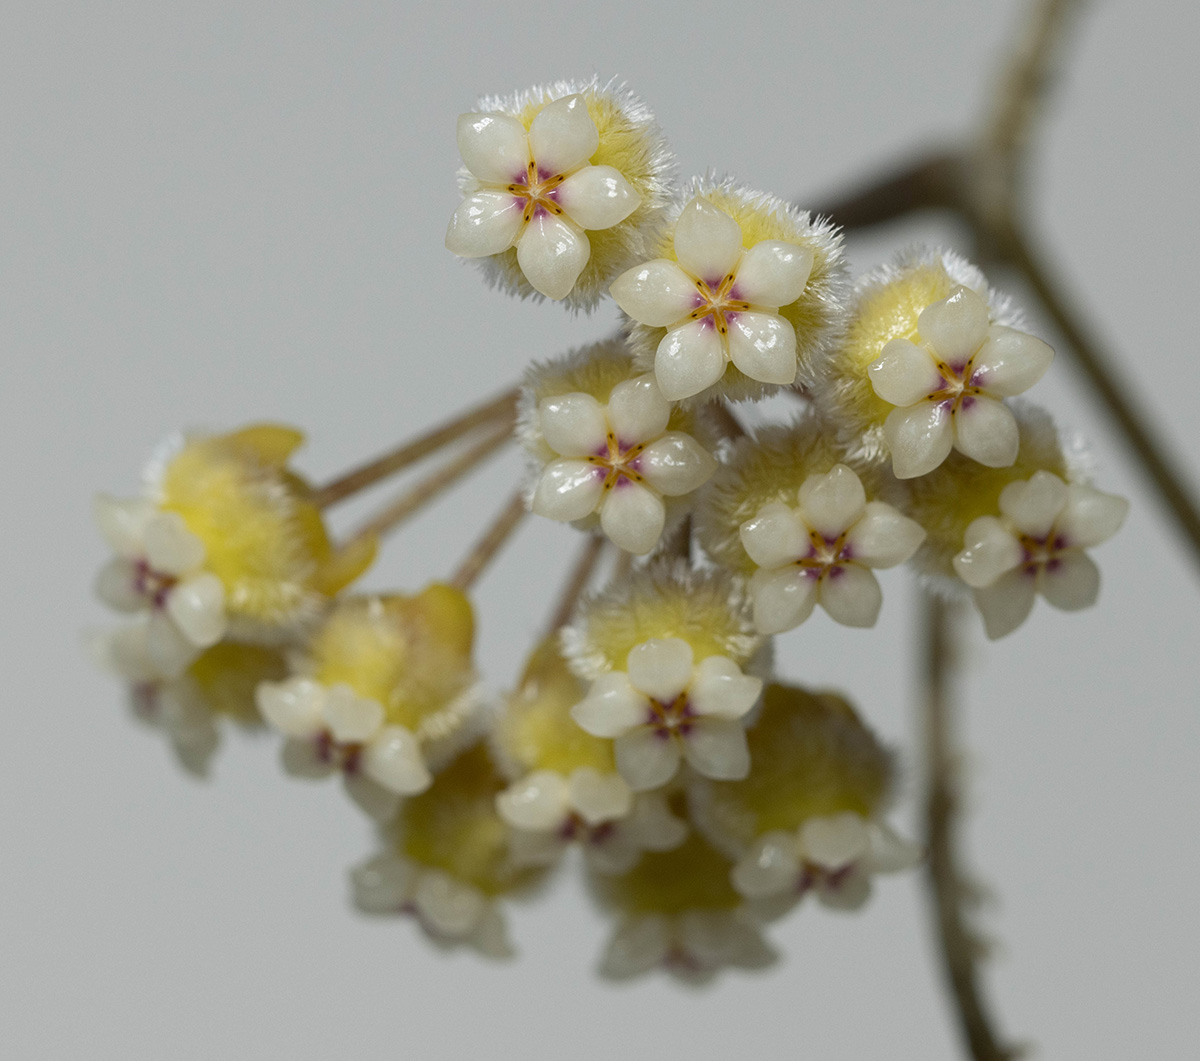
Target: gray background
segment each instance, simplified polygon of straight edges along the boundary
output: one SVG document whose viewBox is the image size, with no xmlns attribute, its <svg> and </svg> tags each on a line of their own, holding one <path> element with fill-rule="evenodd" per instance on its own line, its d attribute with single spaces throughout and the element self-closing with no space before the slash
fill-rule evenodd
<svg viewBox="0 0 1200 1061">
<path fill-rule="evenodd" d="M 589 319 L 501 298 L 441 248 L 454 205 L 454 117 L 479 94 L 595 72 L 624 75 L 659 114 L 686 175 L 710 167 L 804 202 L 908 148 L 964 127 L 981 108 L 997 54 L 1024 4 L 796 2 L 755 10 L 707 0 L 650 10 L 639 0 L 585 6 L 367 3 L 42 3 L 0 16 L 0 313 L 2 342 L 4 724 L 0 744 L 0 1033 L 5 1056 L 25 1058 L 757 1057 L 948 1058 L 956 1053 L 915 878 L 886 880 L 866 913 L 848 919 L 805 907 L 776 933 L 787 960 L 764 976 L 731 976 L 699 995 L 659 978 L 613 989 L 589 972 L 607 931 L 572 879 L 511 917 L 522 956 L 507 967 L 430 950 L 408 924 L 360 920 L 347 907 L 344 868 L 372 850 L 367 826 L 333 787 L 283 778 L 270 741 L 229 740 L 209 785 L 181 777 L 162 742 L 128 722 L 116 688 L 93 671 L 79 648 L 80 630 L 103 618 L 88 589 L 105 551 L 89 520 L 93 491 L 133 492 L 141 463 L 159 438 L 181 424 L 225 428 L 265 417 L 299 423 L 311 434 L 300 464 L 318 480 L 514 379 L 526 362 L 605 335 L 615 318 L 610 306 Z M 1005 1025 L 1055 1058 L 1189 1057 L 1195 1048 L 1200 922 L 1196 915 L 1200 734 L 1196 686 L 1200 599 L 1194 567 L 1064 357 L 1035 395 L 1094 440 L 1102 487 L 1128 494 L 1135 507 L 1120 537 L 1097 552 L 1106 579 L 1099 607 L 1070 619 L 1041 605 L 1019 634 L 987 648 L 974 622 L 967 727 L 972 752 L 971 860 L 1002 895 L 984 921 L 1002 943 L 987 976 Z M 1198 8 L 1109 2 L 1084 20 L 1035 166 L 1037 223 L 1177 451 L 1196 452 L 1196 296 L 1200 235 L 1195 205 Z M 884 616 L 873 633 L 842 630 L 820 615 L 778 645 L 788 676 L 848 691 L 884 736 L 911 757 L 914 599 L 899 572 L 886 579 Z M 533 522 L 480 589 L 480 660 L 494 684 L 510 681 L 572 547 L 567 529 Z M 393 541 L 371 585 L 414 587 L 451 569 L 520 466 L 510 454 Z M 910 239 L 956 238 L 956 232 L 905 226 L 851 245 L 856 268 L 867 268 Z"/>
</svg>

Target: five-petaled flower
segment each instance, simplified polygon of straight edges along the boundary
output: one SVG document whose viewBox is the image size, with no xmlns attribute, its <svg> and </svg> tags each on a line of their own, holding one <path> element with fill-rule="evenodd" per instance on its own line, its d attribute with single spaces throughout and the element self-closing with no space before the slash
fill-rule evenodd
<svg viewBox="0 0 1200 1061">
<path fill-rule="evenodd" d="M 925 530 L 884 502 L 868 501 L 860 478 L 847 465 L 839 464 L 826 474 L 809 476 L 798 490 L 798 508 L 774 501 L 763 506 L 755 517 L 740 525 L 740 537 L 747 554 L 759 568 L 749 581 L 755 624 L 761 634 L 777 634 L 791 629 L 803 622 L 819 602 L 836 622 L 860 628 L 874 625 L 882 603 L 881 588 L 869 568 L 888 568 L 908 560 L 924 540 Z"/>
<path fill-rule="evenodd" d="M 902 337 L 886 343 L 879 358 L 867 367 L 874 393 L 896 407 L 889 413 L 882 429 L 892 455 L 894 474 L 903 480 L 930 473 L 944 461 L 952 448 L 988 467 L 1009 467 L 1016 459 L 1019 442 L 1016 420 L 1001 399 L 1021 394 L 1042 378 L 1053 358 L 1053 350 L 1039 339 L 1013 328 L 990 323 L 987 300 L 970 289 L 959 285 L 947 298 L 926 307 L 917 319 L 918 343 Z"/>
<path fill-rule="evenodd" d="M 1116 534 L 1130 508 L 1127 500 L 1081 484 L 1068 484 L 1051 472 L 1037 471 L 1028 481 L 1011 483 L 999 495 L 1000 518 L 985 515 L 973 521 L 966 530 L 964 548 L 953 560 L 954 571 L 973 589 L 989 638 L 996 639 L 1016 630 L 1030 613 L 1037 592 L 1058 609 L 1077 610 L 1093 605 L 1099 592 L 1099 570 L 1083 549 L 1100 544 Z"/>
<path fill-rule="evenodd" d="M 742 720 L 758 700 L 763 681 L 744 674 L 735 662 L 724 655 L 711 655 L 695 664 L 693 647 L 681 638 L 654 638 L 636 645 L 628 654 L 625 671 L 610 671 L 597 677 L 584 700 L 572 709 L 571 715 L 584 730 L 598 737 L 613 738 L 615 759 L 620 774 L 635 792 L 660 788 L 676 775 L 682 758 L 701 775 L 716 779 L 740 779 L 748 774 L 750 762 Z"/>
<path fill-rule="evenodd" d="M 144 648 L 147 657 L 163 678 L 180 675 L 202 650 L 219 642 L 226 632 L 225 589 L 220 579 L 205 568 L 206 550 L 202 540 L 190 531 L 180 514 L 159 509 L 151 500 L 120 500 L 101 494 L 95 502 L 95 515 L 101 531 L 116 555 L 100 572 L 95 590 L 103 601 L 121 612 L 149 612 Z"/>
<path fill-rule="evenodd" d="M 651 374 L 617 384 L 604 406 L 594 397 L 581 391 L 543 399 L 539 404 L 539 427 L 547 445 L 560 457 L 547 463 L 534 489 L 531 505 L 533 512 L 561 521 L 577 521 L 599 510 L 601 528 L 618 547 L 640 556 L 651 551 L 660 539 L 667 518 L 663 498 L 689 494 L 708 480 L 716 468 L 716 461 L 690 434 L 667 430 L 671 409 Z"/>
<path fill-rule="evenodd" d="M 386 819 L 395 808 L 395 801 L 373 792 L 363 790 L 360 775 L 394 796 L 412 795 L 428 788 L 432 779 L 416 737 L 407 727 L 387 723 L 384 706 L 373 698 L 361 696 L 346 684 L 325 685 L 306 677 L 294 677 L 281 682 L 261 682 L 255 696 L 262 715 L 270 725 L 291 740 L 285 748 L 285 762 L 297 772 L 319 774 L 341 769 L 346 776 L 353 796 Z"/>
<path fill-rule="evenodd" d="M 865 818 L 851 811 L 809 818 L 797 831 L 771 830 L 757 839 L 734 867 L 731 876 L 734 887 L 749 900 L 791 895 L 797 898 L 813 889 L 825 905 L 845 909 L 857 909 L 870 895 L 872 874 L 906 870 L 921 860 L 921 848 L 897 835 L 888 825 Z"/>
<path fill-rule="evenodd" d="M 446 245 L 451 252 L 469 258 L 487 257 L 516 247 L 518 265 L 531 286 L 547 297 L 560 301 L 572 291 L 592 252 L 585 230 L 604 230 L 621 223 L 637 209 L 641 197 L 623 174 L 612 166 L 588 164 L 599 145 L 599 134 L 581 94 L 556 99 L 537 113 L 527 130 L 520 120 L 502 113 L 470 113 L 459 116 L 458 144 L 464 163 L 479 185 L 457 209 L 447 230 Z"/>
<path fill-rule="evenodd" d="M 655 354 L 655 375 L 665 396 L 673 402 L 691 397 L 711 387 L 723 377 L 730 361 L 747 377 L 766 384 L 791 385 L 797 374 L 797 341 L 793 326 L 776 311 L 800 298 L 814 264 L 813 250 L 784 240 L 763 240 L 744 250 L 742 228 L 732 216 L 699 196 L 686 204 L 673 230 L 676 261 L 660 258 L 629 269 L 614 281 L 610 292 L 620 308 L 640 324 L 668 329 Z"/>
</svg>

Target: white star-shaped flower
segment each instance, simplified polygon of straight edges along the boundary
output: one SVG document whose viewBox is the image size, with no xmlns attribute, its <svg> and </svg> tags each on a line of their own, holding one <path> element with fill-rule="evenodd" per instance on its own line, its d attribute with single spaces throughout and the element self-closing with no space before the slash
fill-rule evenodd
<svg viewBox="0 0 1200 1061">
<path fill-rule="evenodd" d="M 615 929 L 600 966 L 601 975 L 612 979 L 625 980 L 662 968 L 686 981 L 705 981 L 724 967 L 759 969 L 773 963 L 776 955 L 752 917 L 740 910 L 687 910 L 676 914 L 651 913 L 625 916 Z"/>
<path fill-rule="evenodd" d="M 989 637 L 995 639 L 1014 631 L 1029 615 L 1038 592 L 1053 606 L 1071 612 L 1094 604 L 1099 590 L 1099 570 L 1083 549 L 1103 543 L 1117 532 L 1127 515 L 1129 504 L 1125 499 L 1078 484 L 1069 485 L 1051 472 L 1037 471 L 1028 481 L 1011 483 L 999 494 L 1001 517 L 985 516 L 972 521 L 965 533 L 965 548 L 953 558 L 954 571 L 972 588 Z"/>
<path fill-rule="evenodd" d="M 148 612 L 145 649 L 147 656 L 163 677 L 176 677 L 206 648 L 216 644 L 226 633 L 225 588 L 217 576 L 205 570 L 206 549 L 202 540 L 190 531 L 179 514 L 162 510 L 148 500 L 118 500 L 102 494 L 95 501 L 95 515 L 101 531 L 116 555 L 100 572 L 95 589 L 102 600 L 116 610 L 129 613 Z"/>
<path fill-rule="evenodd" d="M 880 357 L 868 366 L 869 379 L 877 396 L 896 407 L 888 415 L 883 428 L 897 478 L 906 479 L 924 475 L 938 467 L 953 448 L 989 467 L 1009 467 L 1016 459 L 1019 441 L 1016 420 L 1001 399 L 1021 394 L 1043 377 L 1053 358 L 1053 350 L 1039 339 L 1010 327 L 990 324 L 987 300 L 968 288 L 959 285 L 950 296 L 925 308 L 917 318 L 918 343 L 900 337 L 885 344 Z"/>
<path fill-rule="evenodd" d="M 590 868 L 602 873 L 619 874 L 630 870 L 644 850 L 669 850 L 683 841 L 687 831 L 686 824 L 674 816 L 660 793 L 645 793 L 635 796 L 620 774 L 604 774 L 590 767 L 579 767 L 568 776 L 551 770 L 537 770 L 516 782 L 497 796 L 497 813 L 515 829 L 510 849 L 518 865 L 545 865 L 554 864 L 572 841 L 580 841 Z"/>
<path fill-rule="evenodd" d="M 825 905 L 845 909 L 856 909 L 869 897 L 872 874 L 906 870 L 921 861 L 920 847 L 901 838 L 885 824 L 869 820 L 851 811 L 839 814 L 810 818 L 796 831 L 775 830 L 760 836 L 734 867 L 731 880 L 739 893 L 752 900 L 801 895 L 813 889 Z"/>
<path fill-rule="evenodd" d="M 657 259 L 627 270 L 612 285 L 611 294 L 624 313 L 646 326 L 668 328 L 655 354 L 655 374 L 664 395 L 673 402 L 698 394 L 722 379 L 730 360 L 745 375 L 762 383 L 791 385 L 797 373 L 797 342 L 793 326 L 776 311 L 801 297 L 814 263 L 813 251 L 795 243 L 765 239 L 744 251 L 741 227 L 733 217 L 699 196 L 685 206 L 674 229 L 674 248 L 677 260 Z"/>
<path fill-rule="evenodd" d="M 266 722 L 290 740 L 285 749 L 285 762 L 291 772 L 318 776 L 342 769 L 352 796 L 370 812 L 386 820 L 396 808 L 396 797 L 422 792 L 433 782 L 417 739 L 407 727 L 387 723 L 384 706 L 373 698 L 359 696 L 348 686 L 340 683 L 328 686 L 308 678 L 298 677 L 281 682 L 261 682 L 256 691 L 256 702 Z M 364 777 L 391 796 L 371 791 L 360 782 Z"/>
<path fill-rule="evenodd" d="M 763 685 L 760 679 L 744 675 L 736 663 L 724 655 L 712 655 L 695 664 L 692 646 L 681 638 L 651 639 L 635 646 L 628 654 L 625 671 L 606 672 L 594 681 L 585 699 L 572 708 L 572 717 L 588 734 L 613 739 L 617 770 L 635 792 L 662 787 L 676 775 L 682 758 L 701 775 L 720 780 L 743 779 L 749 772 L 749 755 L 742 720 L 758 700 Z"/>
<path fill-rule="evenodd" d="M 601 528 L 618 547 L 640 556 L 651 551 L 658 542 L 667 519 L 663 497 L 689 494 L 709 479 L 717 467 L 715 459 L 689 434 L 667 430 L 671 409 L 650 373 L 616 385 L 606 406 L 587 393 L 579 392 L 543 399 L 538 406 L 539 427 L 548 447 L 560 457 L 547 463 L 536 485 L 531 504 L 533 512 L 560 521 L 576 521 L 599 510 Z"/>
<path fill-rule="evenodd" d="M 458 119 L 458 145 L 463 161 L 479 186 L 457 209 L 446 232 L 446 248 L 467 258 L 487 257 L 516 246 L 518 264 L 529 283 L 546 297 L 560 301 L 570 293 L 590 257 L 590 245 L 584 230 L 607 230 L 630 216 L 640 203 L 640 195 L 615 167 L 588 164 L 599 144 L 599 134 L 581 94 L 556 99 L 536 115 L 527 131 L 519 119 L 500 113 L 466 113 Z"/>
<path fill-rule="evenodd" d="M 419 865 L 397 855 L 381 854 L 354 868 L 351 877 L 355 905 L 365 913 L 378 914 L 411 913 L 416 915 L 425 931 L 436 940 L 448 943 L 466 943 L 490 958 L 510 957 L 513 952 L 499 905 L 477 888 L 443 871 Z"/>
<path fill-rule="evenodd" d="M 868 501 L 860 479 L 849 467 L 839 464 L 826 474 L 810 476 L 799 489 L 797 508 L 776 501 L 763 506 L 755 517 L 740 525 L 740 538 L 745 551 L 758 567 L 749 584 L 755 624 L 759 632 L 770 635 L 790 630 L 802 623 L 819 602 L 834 620 L 848 626 L 869 627 L 875 624 L 882 602 L 881 588 L 869 568 L 889 568 L 908 560 L 924 540 L 925 530 L 884 502 Z"/>
</svg>

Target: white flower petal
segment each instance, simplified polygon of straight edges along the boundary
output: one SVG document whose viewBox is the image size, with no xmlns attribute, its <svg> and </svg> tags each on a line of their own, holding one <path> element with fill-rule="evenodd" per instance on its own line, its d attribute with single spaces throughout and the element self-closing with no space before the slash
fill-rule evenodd
<svg viewBox="0 0 1200 1061">
<path fill-rule="evenodd" d="M 988 339 L 974 357 L 968 382 L 998 397 L 1010 397 L 1023 393 L 1039 381 L 1048 369 L 1054 357 L 1054 351 L 1048 344 L 1025 332 L 999 325 L 994 325 L 989 329 Z"/>
<path fill-rule="evenodd" d="M 895 408 L 884 422 L 884 435 L 892 455 L 894 473 L 898 479 L 908 479 L 927 474 L 940 466 L 953 447 L 954 435 L 951 415 L 945 404 L 922 401 L 909 408 Z"/>
<path fill-rule="evenodd" d="M 739 312 L 730 317 L 728 343 L 731 360 L 742 373 L 757 381 L 770 384 L 791 385 L 795 380 L 797 369 L 796 339 L 795 332 L 790 322 L 775 314 L 752 312 Z"/>
<path fill-rule="evenodd" d="M 584 232 L 572 222 L 549 212 L 538 211 L 528 223 L 517 241 L 518 265 L 533 288 L 552 300 L 561 300 L 571 292 L 590 255 L 590 244 Z"/>
<path fill-rule="evenodd" d="M 634 320 L 652 327 L 665 327 L 680 322 L 702 303 L 694 280 L 676 262 L 666 259 L 655 259 L 632 268 L 621 274 L 610 287 L 610 293 L 620 309 Z"/>
<path fill-rule="evenodd" d="M 150 520 L 158 511 L 153 503 L 144 499 L 118 499 L 106 494 L 99 494 L 94 498 L 93 507 L 94 517 L 104 539 L 119 557 L 134 559 L 142 555 L 145 530 Z"/>
<path fill-rule="evenodd" d="M 400 806 L 401 798 L 397 793 L 367 775 L 354 772 L 344 772 L 342 778 L 344 790 L 349 798 L 373 821 L 378 824 L 385 824 L 394 818 Z"/>
<path fill-rule="evenodd" d="M 280 682 L 262 681 L 255 690 L 255 700 L 260 713 L 268 724 L 286 736 L 301 739 L 313 737 L 325 727 L 323 709 L 326 692 L 323 685 L 306 678 L 295 678 Z"/>
<path fill-rule="evenodd" d="M 364 773 L 386 789 L 398 795 L 412 795 L 426 790 L 432 782 L 432 777 L 424 761 L 418 741 L 410 729 L 397 725 L 384 725 L 365 745 L 362 756 L 362 768 Z"/>
<path fill-rule="evenodd" d="M 727 360 L 725 343 L 709 317 L 671 329 L 658 344 L 655 357 L 655 376 L 664 397 L 671 401 L 678 401 L 702 392 L 720 380 L 725 373 Z"/>
<path fill-rule="evenodd" d="M 735 284 L 731 292 L 731 298 L 774 309 L 790 304 L 801 297 L 816 258 L 812 249 L 793 243 L 775 240 L 763 240 L 745 252 L 737 267 Z"/>
<path fill-rule="evenodd" d="M 535 514 L 564 522 L 580 519 L 594 512 L 604 496 L 603 485 L 607 469 L 582 460 L 572 459 L 558 459 L 547 464 L 538 480 L 531 503 L 531 509 Z"/>
<path fill-rule="evenodd" d="M 125 613 L 135 612 L 145 608 L 149 602 L 137 586 L 138 569 L 134 561 L 118 555 L 104 565 L 97 577 L 94 585 L 95 593 L 103 603 L 116 610 Z"/>
<path fill-rule="evenodd" d="M 925 308 L 918 317 L 918 331 L 922 339 L 929 343 L 942 361 L 961 372 L 968 361 L 987 339 L 989 326 L 989 312 L 986 300 L 970 289 L 960 286 L 948 297 Z"/>
<path fill-rule="evenodd" d="M 589 871 L 608 876 L 622 876 L 633 868 L 640 859 L 642 851 L 626 834 L 624 830 L 619 827 L 587 835 L 583 847 L 585 860 Z"/>
<path fill-rule="evenodd" d="M 1006 572 L 1011 570 L 1021 563 L 1024 557 L 1024 550 L 1020 543 L 999 519 L 988 515 L 972 521 L 965 533 L 963 550 L 952 559 L 954 570 L 965 583 L 973 588 L 981 588 L 991 585 Z"/>
<path fill-rule="evenodd" d="M 1068 502 L 1068 486 L 1057 475 L 1040 469 L 1027 481 L 1010 483 L 1002 491 L 999 498 L 999 508 L 1019 532 L 1037 540 L 1047 539 Z"/>
<path fill-rule="evenodd" d="M 683 209 L 675 227 L 674 246 L 676 256 L 682 267 L 694 276 L 715 287 L 735 270 L 742 253 L 742 233 L 739 224 L 730 215 L 706 200 L 698 197 L 691 200 Z"/>
<path fill-rule="evenodd" d="M 641 202 L 639 194 L 620 172 L 613 167 L 606 166 L 587 166 L 568 177 L 558 188 L 555 198 L 573 221 L 584 230 L 601 230 L 613 227 L 631 215 Z"/>
<path fill-rule="evenodd" d="M 869 567 L 883 569 L 904 563 L 915 553 L 926 537 L 926 533 L 919 523 L 904 516 L 893 507 L 883 502 L 867 502 L 863 516 L 853 524 L 846 538 L 847 556 Z"/>
<path fill-rule="evenodd" d="M 636 795 L 630 816 L 621 822 L 621 830 L 632 838 L 640 848 L 655 851 L 671 850 L 679 846 L 688 835 L 688 824 L 672 813 L 667 796 L 661 792 L 649 792 Z"/>
<path fill-rule="evenodd" d="M 667 959 L 672 943 L 669 923 L 666 917 L 655 913 L 627 918 L 618 925 L 607 947 L 599 968 L 600 974 L 611 979 L 623 980 L 643 974 L 662 965 Z"/>
<path fill-rule="evenodd" d="M 677 773 L 681 757 L 681 750 L 677 741 L 646 726 L 638 726 L 614 740 L 614 754 L 618 770 L 633 791 L 638 792 L 659 788 L 671 780 Z"/>
<path fill-rule="evenodd" d="M 571 716 L 582 729 L 594 736 L 605 738 L 618 737 L 635 727 L 644 724 L 649 716 L 650 705 L 648 699 L 633 687 L 626 672 L 615 671 L 600 675 L 592 684 L 586 697 L 571 709 Z"/>
<path fill-rule="evenodd" d="M 733 660 L 717 654 L 702 660 L 695 668 L 688 696 L 691 707 L 701 716 L 718 717 L 732 720 L 742 718 L 753 708 L 762 692 L 763 681 L 759 678 L 745 675 Z"/>
<path fill-rule="evenodd" d="M 381 854 L 353 868 L 350 875 L 355 907 L 367 913 L 378 914 L 396 913 L 410 900 L 415 885 L 416 868 L 406 860 L 392 854 Z"/>
<path fill-rule="evenodd" d="M 901 408 L 909 407 L 943 388 L 947 382 L 938 369 L 936 362 L 926 349 L 902 338 L 890 340 L 883 348 L 880 357 L 868 366 L 868 378 L 877 396 L 884 401 Z"/>
<path fill-rule="evenodd" d="M 979 395 L 966 399 L 953 416 L 956 449 L 987 467 L 1009 467 L 1016 459 L 1019 448 L 1019 433 L 1015 419 L 1010 411 L 1001 401 Z"/>
<path fill-rule="evenodd" d="M 363 743 L 375 736 L 385 721 L 384 707 L 376 700 L 358 695 L 347 685 L 339 683 L 327 688 L 323 708 L 325 723 L 333 739 L 340 743 Z"/>
<path fill-rule="evenodd" d="M 565 821 L 569 813 L 568 783 L 561 773 L 549 770 L 537 770 L 512 784 L 496 797 L 496 808 L 500 816 L 514 828 L 533 831 L 546 831 L 556 829 Z"/>
<path fill-rule="evenodd" d="M 887 824 L 882 822 L 868 822 L 869 848 L 863 862 L 863 868 L 870 873 L 883 873 L 898 872 L 909 869 L 917 865 L 923 860 L 924 852 L 921 845 L 900 836 Z"/>
<path fill-rule="evenodd" d="M 797 856 L 795 839 L 783 831 L 771 831 L 758 838 L 733 868 L 731 878 L 734 888 L 746 898 L 757 899 L 783 894 L 796 887 L 800 874 L 800 863 Z"/>
<path fill-rule="evenodd" d="M 687 689 L 692 680 L 694 655 L 691 645 L 680 637 L 652 638 L 635 646 L 627 655 L 626 670 L 630 683 L 641 693 L 662 703 L 670 703 Z"/>
<path fill-rule="evenodd" d="M 1129 512 L 1129 501 L 1116 495 L 1108 494 L 1083 485 L 1071 484 L 1067 489 L 1067 500 L 1055 524 L 1055 536 L 1062 546 L 1089 547 L 1097 545 L 1109 539 L 1119 530 Z"/>
<path fill-rule="evenodd" d="M 603 500 L 600 510 L 601 527 L 613 544 L 634 555 L 644 555 L 652 551 L 660 539 L 665 523 L 665 507 L 659 496 L 651 490 L 625 478 L 620 478 Z"/>
<path fill-rule="evenodd" d="M 797 566 L 775 570 L 761 569 L 752 576 L 749 586 L 753 609 L 754 624 L 760 634 L 769 635 L 786 632 L 796 627 L 809 617 L 817 600 L 817 578 Z"/>
<path fill-rule="evenodd" d="M 807 476 L 798 493 L 800 512 L 805 523 L 829 541 L 833 541 L 863 517 L 866 509 L 866 494 L 860 479 L 854 471 L 844 464 L 837 464 L 827 474 Z"/>
<path fill-rule="evenodd" d="M 857 865 L 848 873 L 838 878 L 835 882 L 825 881 L 820 882 L 817 893 L 818 900 L 827 908 L 842 911 L 854 911 L 860 909 L 869 898 L 872 891 L 871 875 Z"/>
<path fill-rule="evenodd" d="M 702 717 L 693 722 L 683 739 L 683 751 L 689 765 L 700 775 L 716 780 L 739 780 L 748 776 L 750 769 L 750 757 L 744 727 L 740 722 L 722 718 Z"/>
<path fill-rule="evenodd" d="M 157 512 L 147 523 L 144 537 L 146 560 L 154 571 L 176 576 L 185 575 L 197 569 L 203 564 L 206 550 L 200 538 L 190 531 L 181 516 L 174 512 Z"/>
<path fill-rule="evenodd" d="M 776 568 L 792 562 L 808 554 L 811 550 L 811 541 L 806 527 L 796 510 L 780 502 L 770 502 L 759 509 L 757 515 L 741 524 L 739 534 L 742 545 L 750 559 L 761 568 Z"/>
<path fill-rule="evenodd" d="M 485 257 L 507 250 L 518 237 L 524 224 L 523 202 L 507 192 L 483 190 L 468 197 L 458 206 L 449 223 L 444 242 L 445 247 L 454 254 L 467 258 Z"/>
<path fill-rule="evenodd" d="M 974 599 L 983 618 L 987 635 L 992 641 L 1005 636 L 1019 627 L 1029 615 L 1036 595 L 1035 576 L 1021 568 L 1006 572 L 992 585 L 974 590 Z"/>
<path fill-rule="evenodd" d="M 831 871 L 840 869 L 866 856 L 870 846 L 870 836 L 865 819 L 857 813 L 844 812 L 838 814 L 813 818 L 806 821 L 799 831 L 800 844 L 806 860 Z"/>
<path fill-rule="evenodd" d="M 538 407 L 538 423 L 545 441 L 555 452 L 564 457 L 583 457 L 601 454 L 607 455 L 607 424 L 604 408 L 592 395 L 580 391 L 542 399 Z"/>
<path fill-rule="evenodd" d="M 508 934 L 507 924 L 502 911 L 496 902 L 492 901 L 487 906 L 482 917 L 465 941 L 481 955 L 492 960 L 501 960 L 513 958 L 516 953 Z"/>
<path fill-rule="evenodd" d="M 457 140 L 459 152 L 468 170 L 479 180 L 497 184 L 507 184 L 528 179 L 529 149 L 525 127 L 518 119 L 499 113 L 466 113 L 459 116 L 457 124 Z"/>
<path fill-rule="evenodd" d="M 175 585 L 166 596 L 166 611 L 190 642 L 201 647 L 208 647 L 220 641 L 228 627 L 225 611 L 225 588 L 218 577 L 210 573 L 204 573 L 187 579 Z"/>
<path fill-rule="evenodd" d="M 156 611 L 150 614 L 146 629 L 146 646 L 147 656 L 158 673 L 165 677 L 174 677 L 186 670 L 202 651 L 200 647 L 186 637 L 175 623 L 163 611 Z"/>
<path fill-rule="evenodd" d="M 682 496 L 695 490 L 708 481 L 717 468 L 717 461 L 691 436 L 681 432 L 668 432 L 646 447 L 631 465 L 642 474 L 653 489 L 666 496 Z"/>
<path fill-rule="evenodd" d="M 609 426 L 622 446 L 626 448 L 655 439 L 665 431 L 669 422 L 671 410 L 670 404 L 662 394 L 652 373 L 648 373 L 625 381 L 613 388 L 606 407 L 606 414 Z"/>
<path fill-rule="evenodd" d="M 529 145 L 542 177 L 569 172 L 584 163 L 596 152 L 599 145 L 599 135 L 582 94 L 573 94 L 556 100 L 547 105 L 534 118 L 529 129 Z"/>
<path fill-rule="evenodd" d="M 148 645 L 149 616 L 145 616 L 140 620 L 100 634 L 91 642 L 95 657 L 102 667 L 131 683 L 146 683 L 156 681 L 164 677 L 149 656 Z"/>
<path fill-rule="evenodd" d="M 602 773 L 590 767 L 581 767 L 573 771 L 568 780 L 568 799 L 571 806 L 589 826 L 625 818 L 631 811 L 633 804 L 633 796 L 627 784 L 618 773 Z"/>
<path fill-rule="evenodd" d="M 843 625 L 861 628 L 871 627 L 875 624 L 882 604 L 882 592 L 877 579 L 871 571 L 853 562 L 834 566 L 821 578 L 818 591 L 819 602 L 832 619 Z"/>
<path fill-rule="evenodd" d="M 487 900 L 479 890 L 458 880 L 439 870 L 426 870 L 420 877 L 414 890 L 413 902 L 421 918 L 434 933 L 452 939 L 462 939 L 469 935 L 481 922 L 486 912 Z"/>
<path fill-rule="evenodd" d="M 1089 607 L 1095 603 L 1099 593 L 1100 573 L 1094 562 L 1080 550 L 1070 550 L 1058 554 L 1040 569 L 1036 586 L 1048 603 L 1061 610 L 1072 611 Z"/>
<path fill-rule="evenodd" d="M 514 828 L 509 836 L 508 855 L 515 867 L 538 867 L 553 866 L 562 856 L 570 842 L 559 831 L 531 831 Z"/>
<path fill-rule="evenodd" d="M 750 968 L 762 968 L 774 961 L 775 955 L 762 936 L 759 928 L 731 910 L 685 910 L 679 917 L 678 928 L 681 949 L 705 970 L 714 970 L 727 966 Z"/>
</svg>

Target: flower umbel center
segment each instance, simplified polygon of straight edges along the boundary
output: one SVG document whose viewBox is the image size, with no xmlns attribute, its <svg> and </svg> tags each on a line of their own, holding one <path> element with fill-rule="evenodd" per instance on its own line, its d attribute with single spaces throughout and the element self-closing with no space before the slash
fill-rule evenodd
<svg viewBox="0 0 1200 1061">
<path fill-rule="evenodd" d="M 696 279 L 695 284 L 701 303 L 688 316 L 687 320 L 700 321 L 711 317 L 711 323 L 722 337 L 728 335 L 729 325 L 739 312 L 747 312 L 752 305 L 745 301 L 731 297 L 735 286 L 735 274 L 731 272 L 714 285 L 702 279 Z"/>
<path fill-rule="evenodd" d="M 645 449 L 646 443 L 638 443 L 624 449 L 611 429 L 606 435 L 605 448 L 603 452 L 587 457 L 586 460 L 597 468 L 605 470 L 603 489 L 606 492 L 616 487 L 622 478 L 641 485 L 646 481 L 636 467 L 637 459 Z"/>
<path fill-rule="evenodd" d="M 155 570 L 144 560 L 139 560 L 136 565 L 134 579 L 135 590 L 156 608 L 165 607 L 166 597 L 179 581 L 174 577 Z"/>
<path fill-rule="evenodd" d="M 647 724 L 652 727 L 656 735 L 662 738 L 667 738 L 674 734 L 686 736 L 692 726 L 695 714 L 689 703 L 685 690 L 668 703 L 651 698 Z"/>
<path fill-rule="evenodd" d="M 556 191 L 566 178 L 567 174 L 545 175 L 538 168 L 536 162 L 531 161 L 528 165 L 527 176 L 508 185 L 506 190 L 516 198 L 525 200 L 523 211 L 523 221 L 527 223 L 540 213 L 548 213 L 559 216 L 565 212 L 555 199 Z"/>
</svg>

